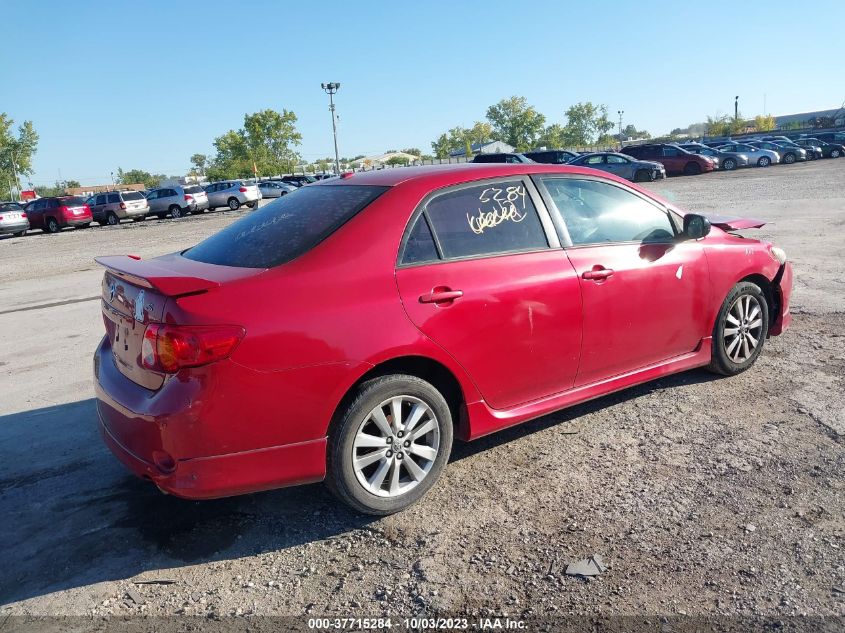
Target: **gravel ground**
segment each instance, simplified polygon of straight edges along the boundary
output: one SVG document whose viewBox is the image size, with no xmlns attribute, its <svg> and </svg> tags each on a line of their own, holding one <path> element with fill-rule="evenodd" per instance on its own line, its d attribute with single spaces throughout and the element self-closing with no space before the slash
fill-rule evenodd
<svg viewBox="0 0 845 633">
<path fill-rule="evenodd" d="M 701 370 L 684 373 L 588 403 L 469 444 L 457 444 L 443 479 L 420 504 L 398 515 L 376 520 L 351 513 L 318 485 L 195 504 L 167 497 L 127 474 L 102 445 L 96 433 L 90 374 L 91 354 L 103 330 L 97 297 L 101 272 L 91 261 L 95 255 L 129 252 L 148 257 L 186 247 L 239 217 L 233 213 L 0 240 L 0 471 L 0 514 L 4 538 L 0 558 L 0 614 L 105 615 L 406 615 L 427 613 L 504 614 L 521 617 L 556 614 L 653 614 L 845 616 L 845 458 L 843 454 L 845 394 L 845 267 L 840 249 L 845 239 L 845 159 L 675 179 L 655 183 L 652 188 L 690 210 L 759 217 L 772 222 L 756 233 L 783 246 L 795 265 L 794 324 L 785 336 L 772 338 L 754 369 L 734 378 L 717 378 Z M 602 556 L 609 569 L 591 581 L 565 575 L 566 564 L 596 553 Z"/>
</svg>

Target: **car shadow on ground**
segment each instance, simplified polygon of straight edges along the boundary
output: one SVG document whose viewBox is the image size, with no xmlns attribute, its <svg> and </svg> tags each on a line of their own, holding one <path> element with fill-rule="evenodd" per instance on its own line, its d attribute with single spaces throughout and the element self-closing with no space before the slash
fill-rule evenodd
<svg viewBox="0 0 845 633">
<path fill-rule="evenodd" d="M 230 559 L 286 549 L 369 526 L 376 518 L 357 514 L 334 499 L 322 485 L 305 486 L 218 500 L 193 502 L 161 494 L 155 487 L 128 474 L 102 444 L 97 429 L 94 399 L 17 413 L 0 417 L 0 514 L 5 543 L 0 554 L 0 605 L 65 589 L 142 575 L 145 580 L 166 579 L 168 568 Z M 452 460 L 459 460 L 556 425 L 567 424 L 587 413 L 640 396 L 654 390 L 714 379 L 705 372 L 687 372 L 601 398 L 473 442 L 455 444 Z"/>
</svg>

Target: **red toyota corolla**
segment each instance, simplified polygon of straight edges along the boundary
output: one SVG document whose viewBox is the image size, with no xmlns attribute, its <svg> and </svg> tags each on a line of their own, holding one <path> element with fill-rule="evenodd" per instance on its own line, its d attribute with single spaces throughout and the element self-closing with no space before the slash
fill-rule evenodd
<svg viewBox="0 0 845 633">
<path fill-rule="evenodd" d="M 345 501 L 362 512 L 385 515 L 413 504 L 436 482 L 448 460 L 454 436 L 467 441 L 574 404 L 672 373 L 703 366 L 730 376 L 753 365 L 768 337 L 788 327 L 792 272 L 782 249 L 729 232 L 763 225 L 760 221 L 707 218 L 682 211 L 647 191 L 608 174 L 584 168 L 533 164 L 490 164 L 384 170 L 319 182 L 272 202 L 188 250 L 146 261 L 132 256 L 103 257 L 102 308 L 107 332 L 95 354 L 94 370 L 101 434 L 123 464 L 167 492 L 190 499 L 212 498 L 323 480 Z"/>
</svg>

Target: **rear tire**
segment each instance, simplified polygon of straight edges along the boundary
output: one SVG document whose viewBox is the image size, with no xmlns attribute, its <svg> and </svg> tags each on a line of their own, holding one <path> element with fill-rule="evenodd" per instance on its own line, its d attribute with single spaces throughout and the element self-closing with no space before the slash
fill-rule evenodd
<svg viewBox="0 0 845 633">
<path fill-rule="evenodd" d="M 759 356 L 761 352 L 768 333 L 769 323 L 769 314 L 767 301 L 760 287 L 750 282 L 741 282 L 735 285 L 722 304 L 713 329 L 712 340 L 711 362 L 708 368 L 712 372 L 724 375 L 736 375 L 750 368 Z"/>
<path fill-rule="evenodd" d="M 229 209 L 233 211 L 237 211 L 240 207 L 240 202 L 235 198 L 233 197 L 228 200 L 227 205 Z"/>
<path fill-rule="evenodd" d="M 139 216 L 141 217 L 137 217 L 133 218 L 133 222 L 141 222 L 146 220 L 146 216 Z"/>
<path fill-rule="evenodd" d="M 339 413 L 340 417 L 329 435 L 326 483 L 336 496 L 359 512 L 374 515 L 387 515 L 403 510 L 415 503 L 434 485 L 448 461 L 453 441 L 453 426 L 450 409 L 442 394 L 431 384 L 415 376 L 395 374 L 372 379 L 360 385 L 352 401 Z M 382 456 L 364 466 L 356 466 L 355 460 L 377 453 Z M 392 403 L 395 399 L 399 401 L 401 425 L 394 424 Z M 405 427 L 420 430 L 427 428 L 421 435 L 413 435 L 414 430 L 403 436 Z M 382 424 L 376 424 L 376 411 L 381 413 Z M 414 410 L 425 410 L 415 421 Z M 390 435 L 380 430 L 385 425 Z M 378 440 L 386 440 L 383 448 Z M 359 444 L 362 438 L 368 442 Z M 417 445 L 417 441 L 429 443 Z M 395 481 L 396 490 L 391 492 Z"/>
<path fill-rule="evenodd" d="M 52 217 L 48 217 L 46 221 L 44 230 L 48 233 L 54 234 L 59 232 L 62 229 L 56 219 Z"/>
<path fill-rule="evenodd" d="M 771 163 L 771 161 L 769 157 L 764 156 L 760 158 L 759 158 L 757 162 L 758 166 L 761 167 L 768 167 Z"/>
<path fill-rule="evenodd" d="M 13 234 L 14 237 L 23 237 L 27 234 L 27 230 L 25 229 L 26 230 L 16 232 L 14 233 Z"/>
<path fill-rule="evenodd" d="M 176 205 L 172 205 L 169 209 L 170 214 L 173 219 L 177 219 L 183 217 L 183 213 L 182 208 Z"/>
<path fill-rule="evenodd" d="M 796 157 L 794 153 L 788 152 L 783 157 L 783 158 L 782 162 L 786 164 L 792 164 L 796 162 Z"/>
<path fill-rule="evenodd" d="M 727 158 L 722 162 L 722 166 L 724 170 L 729 171 L 736 169 L 737 164 L 735 160 L 731 158 Z"/>
<path fill-rule="evenodd" d="M 257 203 L 255 202 L 249 202 L 251 203 L 247 203 L 246 206 L 251 209 L 253 209 L 255 208 Z"/>
<path fill-rule="evenodd" d="M 841 150 L 835 149 L 831 151 L 830 156 L 832 158 L 836 158 L 840 157 L 841 153 L 840 151 Z"/>
<path fill-rule="evenodd" d="M 121 222 L 114 212 L 109 212 L 106 217 L 106 223 L 111 226 L 116 226 Z"/>
<path fill-rule="evenodd" d="M 689 176 L 693 175 L 697 175 L 701 174 L 702 169 L 700 165 L 694 162 L 690 162 L 685 165 L 684 170 L 684 174 Z"/>
</svg>

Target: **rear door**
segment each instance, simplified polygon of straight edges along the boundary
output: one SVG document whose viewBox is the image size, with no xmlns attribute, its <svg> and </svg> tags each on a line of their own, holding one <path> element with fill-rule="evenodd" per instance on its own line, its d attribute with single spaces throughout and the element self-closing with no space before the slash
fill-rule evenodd
<svg viewBox="0 0 845 633">
<path fill-rule="evenodd" d="M 707 262 L 699 241 L 679 239 L 677 222 L 668 211 L 652 200 L 618 183 L 581 177 L 541 176 L 538 184 L 547 194 L 550 205 L 564 223 L 566 253 L 579 278 L 583 305 L 583 344 L 576 386 L 592 383 L 693 351 L 710 332 L 708 323 L 710 289 Z"/>
<path fill-rule="evenodd" d="M 407 315 L 422 332 L 449 353 L 467 371 L 489 405 L 500 410 L 571 388 L 577 371 L 581 332 L 581 312 L 579 283 L 571 264 L 565 257 L 546 210 L 529 179 L 520 176 L 472 183 L 438 191 L 423 202 L 413 217 L 403 244 L 395 277 Z"/>
</svg>

